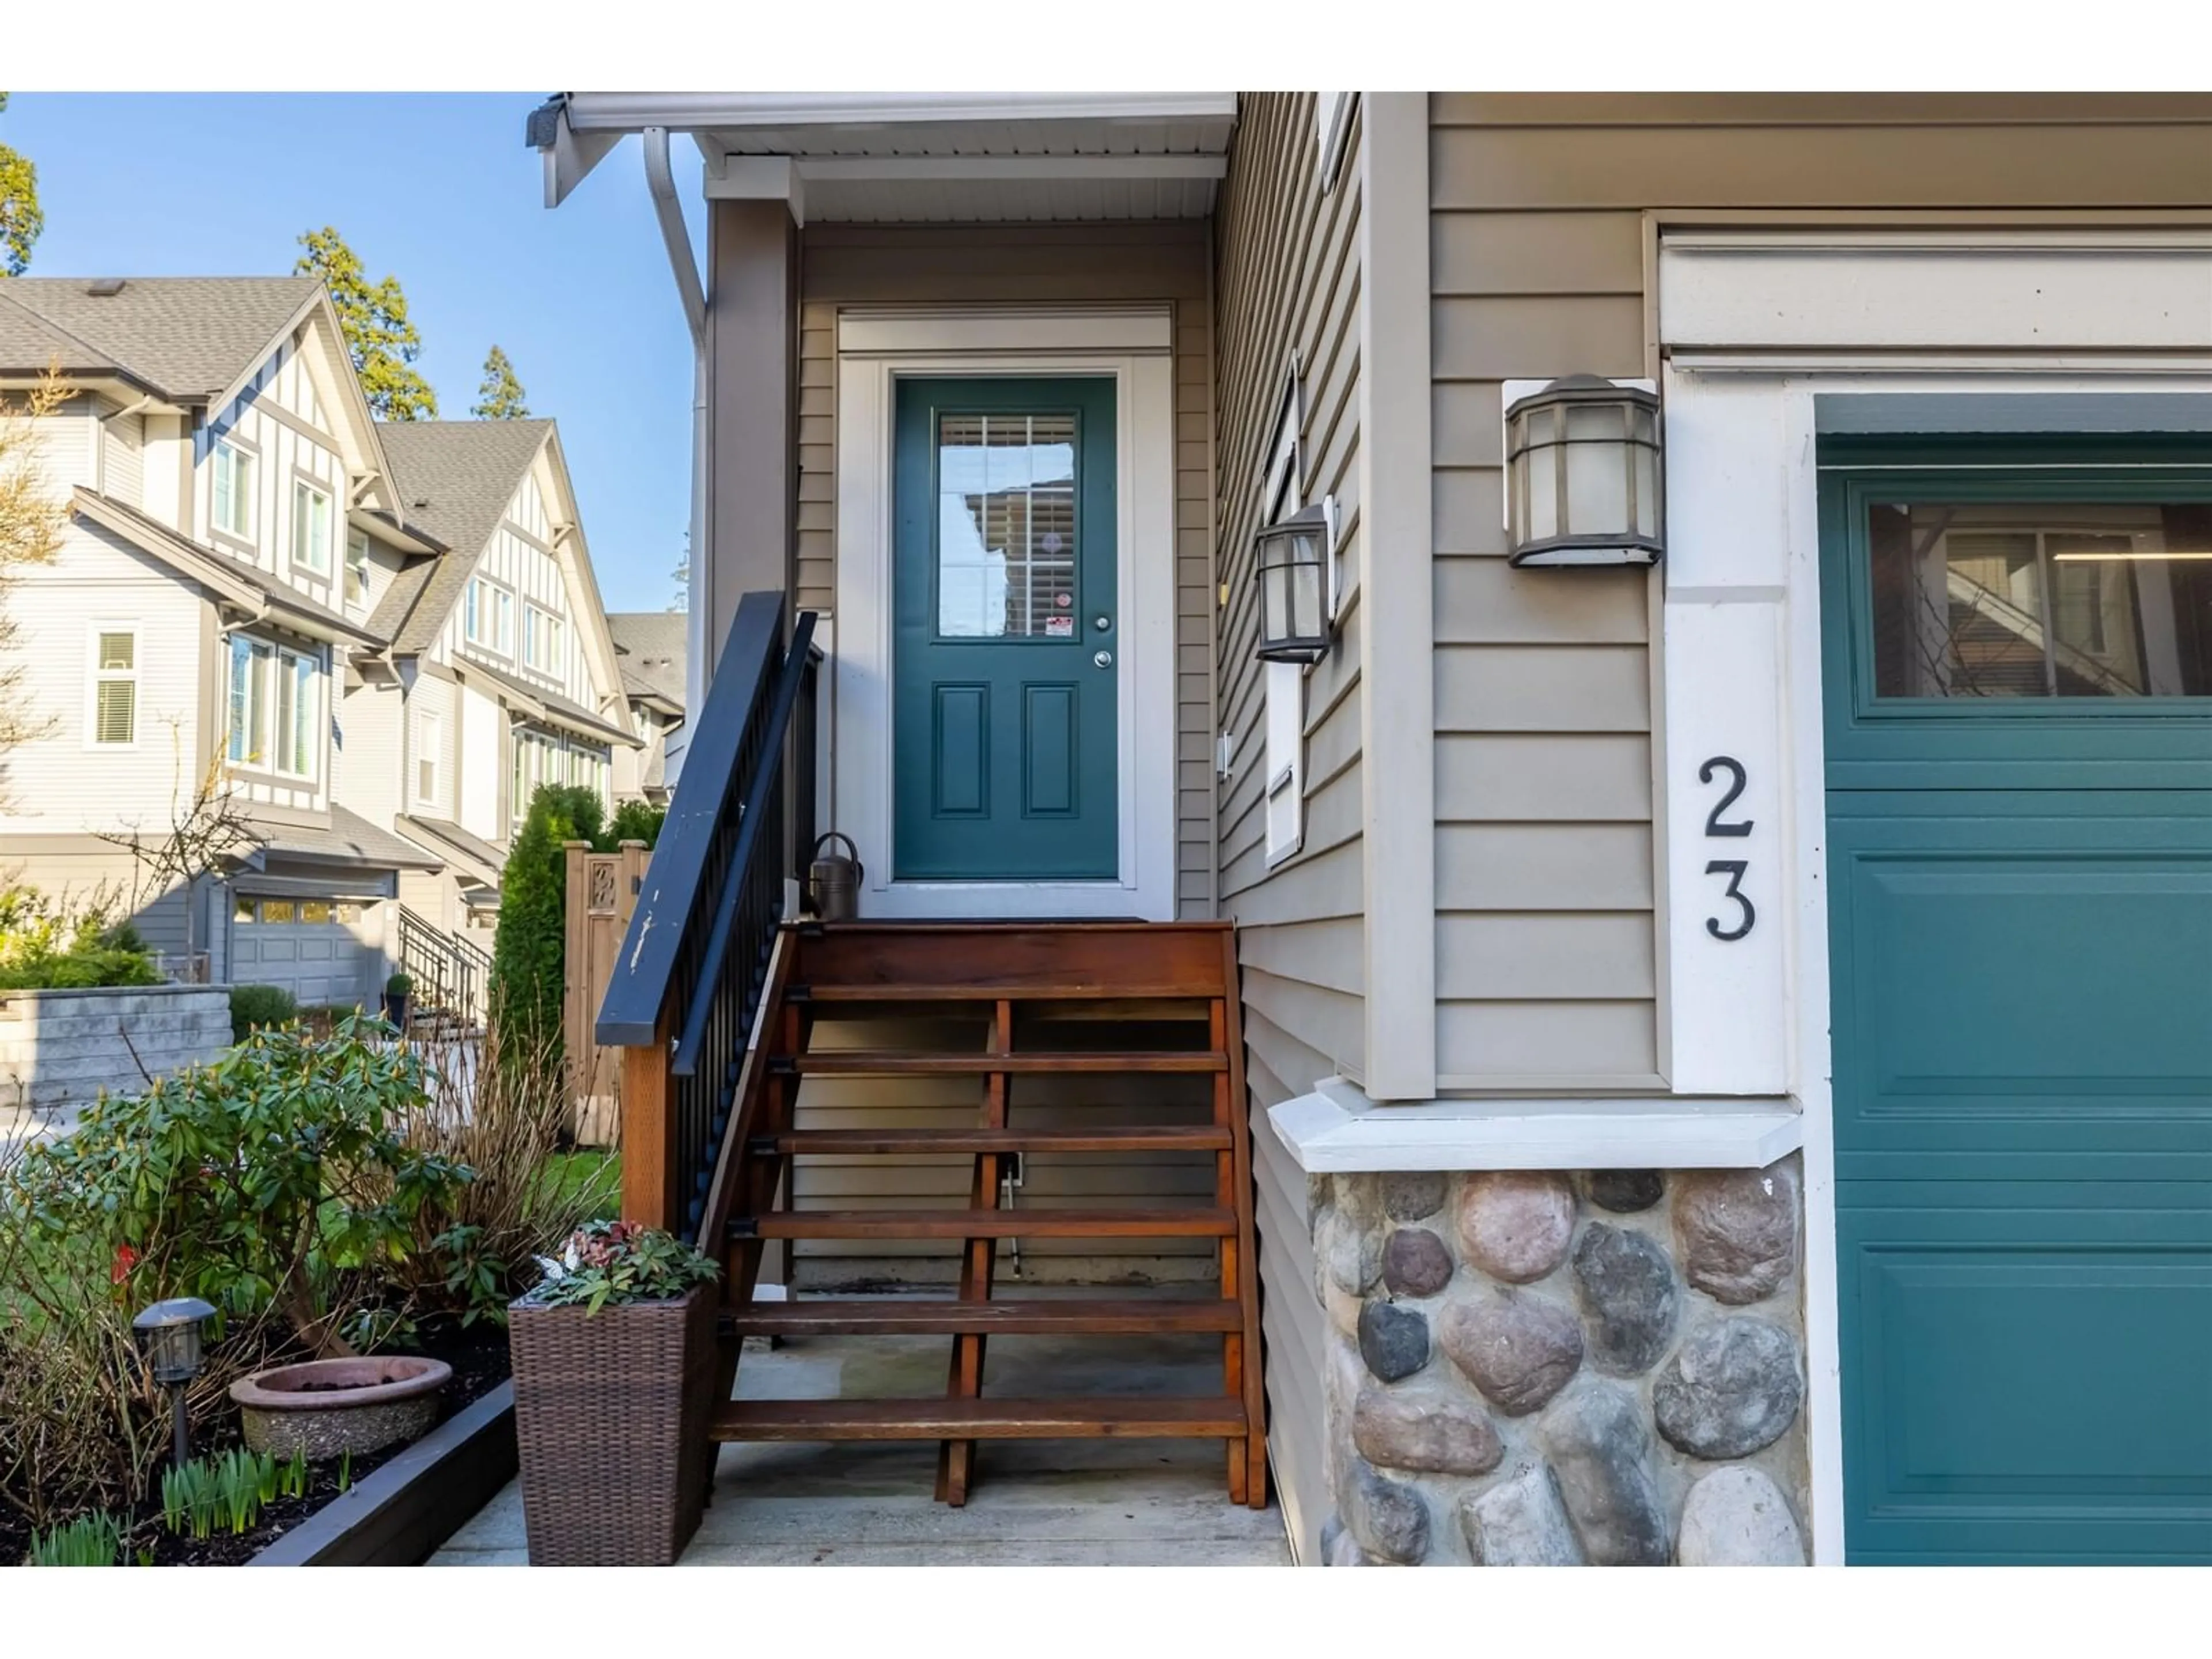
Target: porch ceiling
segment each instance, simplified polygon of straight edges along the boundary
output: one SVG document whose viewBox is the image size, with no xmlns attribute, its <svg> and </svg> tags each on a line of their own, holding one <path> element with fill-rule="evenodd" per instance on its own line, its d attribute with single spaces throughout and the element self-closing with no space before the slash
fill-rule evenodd
<svg viewBox="0 0 2212 1659">
<path fill-rule="evenodd" d="M 549 157 L 549 198 L 556 198 L 580 175 L 560 176 L 561 150 L 588 165 L 615 136 L 651 125 L 690 133 L 705 159 L 708 196 L 743 197 L 787 192 L 808 222 L 970 222 L 1202 218 L 1212 211 L 1237 110 L 1234 92 L 1055 94 L 570 94 L 534 132 Z"/>
</svg>

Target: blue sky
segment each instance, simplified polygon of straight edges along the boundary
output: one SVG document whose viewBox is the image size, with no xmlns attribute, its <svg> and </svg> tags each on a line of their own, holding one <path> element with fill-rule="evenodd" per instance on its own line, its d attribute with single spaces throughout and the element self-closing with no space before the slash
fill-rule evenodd
<svg viewBox="0 0 2212 1659">
<path fill-rule="evenodd" d="M 372 94 L 79 95 L 15 92 L 0 119 L 0 138 L 36 163 L 46 222 L 28 274 L 39 276 L 283 274 L 292 270 L 301 232 L 331 223 L 348 238 L 373 278 L 398 275 L 424 345 L 417 364 L 438 392 L 441 416 L 466 417 L 490 343 L 505 347 L 526 386 L 532 414 L 557 417 L 603 597 L 610 610 L 660 610 L 671 604 L 689 509 L 691 349 L 633 141 L 627 140 L 557 211 L 543 209 L 538 156 L 523 146 L 532 95 Z M 696 152 L 678 144 L 679 179 L 697 246 L 702 228 Z"/>
</svg>

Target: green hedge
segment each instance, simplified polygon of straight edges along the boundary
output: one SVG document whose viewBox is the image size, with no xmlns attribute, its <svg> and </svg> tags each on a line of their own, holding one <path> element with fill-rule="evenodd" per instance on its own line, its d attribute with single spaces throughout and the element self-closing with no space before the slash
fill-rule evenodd
<svg viewBox="0 0 2212 1659">
<path fill-rule="evenodd" d="M 299 1012 L 295 995 L 279 986 L 249 984 L 234 986 L 230 992 L 230 1008 L 234 1042 L 243 1042 L 255 1028 L 282 1028 L 293 1021 Z"/>
</svg>

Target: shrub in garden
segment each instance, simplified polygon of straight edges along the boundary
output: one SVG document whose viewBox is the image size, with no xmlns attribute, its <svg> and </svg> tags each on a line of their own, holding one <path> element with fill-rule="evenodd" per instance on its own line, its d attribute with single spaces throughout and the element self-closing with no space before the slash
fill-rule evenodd
<svg viewBox="0 0 2212 1659">
<path fill-rule="evenodd" d="M 414 1216 L 406 1299 L 419 1310 L 453 1313 L 467 1324 L 483 1317 L 503 1318 L 505 1307 L 536 1275 L 532 1261 L 605 1204 L 615 1182 L 613 1167 L 603 1167 L 595 1181 L 565 1182 L 554 1161 L 570 1125 L 570 1109 L 557 1043 L 518 1033 L 511 1022 L 495 1017 L 478 1045 L 459 1041 L 422 1045 L 431 1086 L 427 1097 L 407 1115 L 401 1131 L 410 1146 L 471 1169 L 473 1179 L 428 1200 Z"/>
<path fill-rule="evenodd" d="M 108 899 L 98 895 L 77 908 L 50 898 L 29 887 L 15 886 L 0 893 L 0 989 L 85 988 L 161 984 L 161 974 L 133 924 L 112 921 Z"/>
<path fill-rule="evenodd" d="M 518 1041 L 533 1048 L 549 1040 L 560 1053 L 565 946 L 566 841 L 580 840 L 597 845 L 604 835 L 604 807 L 597 793 L 581 786 L 548 784 L 533 794 L 525 822 L 512 844 L 502 874 L 499 925 L 494 954 L 495 1010 Z"/>
<path fill-rule="evenodd" d="M 349 1018 L 325 1040 L 295 1026 L 258 1030 L 218 1062 L 159 1080 L 141 1095 L 105 1098 L 84 1111 L 74 1135 L 33 1148 L 15 1176 L 23 1227 L 33 1247 L 94 1251 L 125 1267 L 137 1302 L 179 1294 L 203 1297 L 235 1320 L 280 1319 L 301 1345 L 319 1355 L 350 1353 L 337 1328 L 349 1304 L 375 1298 L 415 1247 L 414 1220 L 428 1204 L 447 1204 L 472 1175 L 460 1162 L 409 1144 L 403 1126 L 425 1094 L 424 1063 L 413 1049 L 374 1041 L 380 1025 Z"/>
<path fill-rule="evenodd" d="M 229 995 L 234 1042 L 243 1042 L 254 1029 L 278 1027 L 290 1023 L 298 1014 L 296 1001 L 291 992 L 277 986 L 251 984 L 232 986 Z"/>
<path fill-rule="evenodd" d="M 654 847 L 665 817 L 665 809 L 641 799 L 630 799 L 621 804 L 607 828 L 600 851 L 612 851 L 626 841 L 641 841 L 649 848 Z"/>
</svg>

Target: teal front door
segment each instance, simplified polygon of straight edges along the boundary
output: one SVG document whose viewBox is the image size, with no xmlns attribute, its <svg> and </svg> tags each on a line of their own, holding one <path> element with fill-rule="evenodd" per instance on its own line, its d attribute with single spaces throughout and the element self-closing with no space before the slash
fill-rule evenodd
<svg viewBox="0 0 2212 1659">
<path fill-rule="evenodd" d="M 896 878 L 978 881 L 1109 880 L 1119 876 L 1117 686 L 1121 655 L 1116 585 L 1115 388 L 1111 378 L 1025 379 L 906 379 L 897 382 L 894 434 L 893 868 Z"/>
<path fill-rule="evenodd" d="M 1869 1563 L 2212 1562 L 2212 471 L 2162 465 L 2153 444 L 2105 455 L 2017 446 L 2001 451 L 1928 441 L 1823 447 L 1821 501 L 1833 1077 L 1847 1557 Z"/>
</svg>

